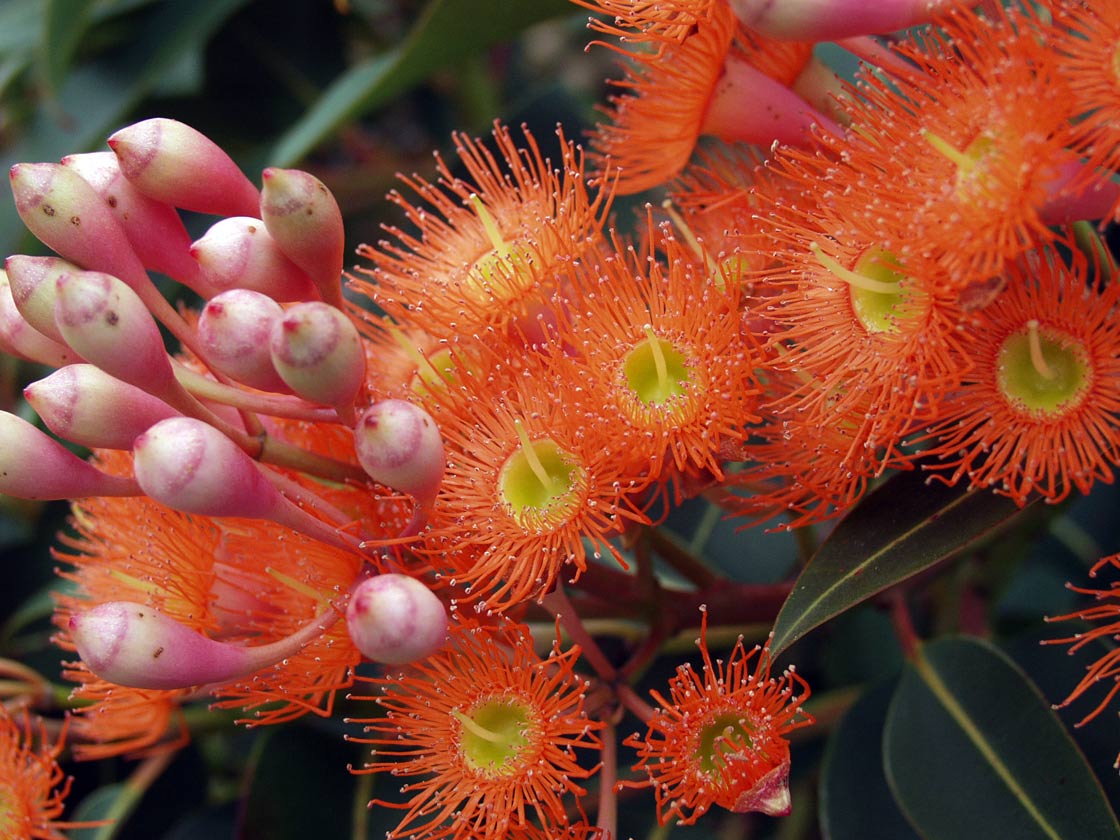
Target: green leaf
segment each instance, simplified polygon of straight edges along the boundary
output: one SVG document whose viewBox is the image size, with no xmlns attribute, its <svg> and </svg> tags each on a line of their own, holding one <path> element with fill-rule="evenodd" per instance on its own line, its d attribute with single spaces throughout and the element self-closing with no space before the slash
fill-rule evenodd
<svg viewBox="0 0 1120 840">
<path fill-rule="evenodd" d="M 918 470 L 895 475 L 870 494 L 840 522 L 802 572 L 776 620 L 771 647 L 775 655 L 820 624 L 893 585 L 948 558 L 1010 520 L 1020 509 L 1010 500 L 987 490 L 970 491 L 936 482 L 926 483 L 926 474 Z"/>
<path fill-rule="evenodd" d="M 899 808 L 888 786 L 883 766 L 882 739 L 885 719 L 896 681 L 887 681 L 866 692 L 845 714 L 829 739 L 821 771 L 819 813 L 823 835 L 833 840 L 918 840 Z"/>
<path fill-rule="evenodd" d="M 103 820 L 114 820 L 111 823 L 97 827 L 74 829 L 69 830 L 67 836 L 72 840 L 100 840 L 115 833 L 116 827 L 115 823 L 121 809 L 120 801 L 127 795 L 127 786 L 123 783 L 115 783 L 98 788 L 84 798 L 70 819 L 75 822 L 97 822 Z"/>
<path fill-rule="evenodd" d="M 43 5 L 44 22 L 40 51 L 44 78 L 50 91 L 56 91 L 60 87 L 76 50 L 89 23 L 92 0 L 47 0 Z"/>
<path fill-rule="evenodd" d="M 1120 838 L 1120 827 L 1085 759 L 1038 690 L 1009 658 L 987 642 L 964 638 L 947 638 L 922 646 L 907 668 L 888 712 L 884 736 L 886 775 L 901 807 L 920 834 L 933 840 L 990 840 L 996 838 L 1072 840 Z"/>
<path fill-rule="evenodd" d="M 269 159 L 275 166 L 293 166 L 342 124 L 376 108 L 439 70 L 500 42 L 510 39 L 529 25 L 572 10 L 570 0 L 537 0 L 511 3 L 507 0 L 431 0 L 406 40 L 396 48 L 353 67 L 336 79 L 308 112 L 278 142 Z"/>
</svg>

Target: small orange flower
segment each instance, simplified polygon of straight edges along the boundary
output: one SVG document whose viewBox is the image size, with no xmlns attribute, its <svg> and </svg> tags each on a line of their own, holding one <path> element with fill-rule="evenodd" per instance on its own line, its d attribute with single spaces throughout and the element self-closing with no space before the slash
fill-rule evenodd
<svg viewBox="0 0 1120 840">
<path fill-rule="evenodd" d="M 1120 579 L 1113 579 L 1107 589 L 1093 589 L 1069 585 L 1069 589 L 1076 593 L 1093 597 L 1098 604 L 1065 615 L 1048 617 L 1047 621 L 1080 620 L 1094 624 L 1089 631 L 1077 632 L 1074 636 L 1046 641 L 1047 644 L 1069 644 L 1068 653 L 1072 655 L 1084 647 L 1100 639 L 1109 644 L 1110 650 L 1086 668 L 1086 674 L 1058 708 L 1066 707 L 1101 684 L 1109 687 L 1096 706 L 1088 712 L 1078 725 L 1083 725 L 1099 715 L 1120 693 L 1120 650 L 1113 643 L 1120 635 Z M 1089 571 L 1089 577 L 1096 578 L 1102 570 L 1110 566 L 1113 572 L 1120 571 L 1120 553 L 1102 558 Z M 1120 755 L 1115 765 L 1120 768 Z"/>
<path fill-rule="evenodd" d="M 559 133 L 562 154 L 559 169 L 546 159 L 531 134 L 525 129 L 525 148 L 518 148 L 506 127 L 496 126 L 493 133 L 498 152 L 497 157 L 481 141 L 454 134 L 455 148 L 468 174 L 468 181 L 454 176 L 449 165 L 437 156 L 438 180 L 434 184 L 416 176 L 401 179 L 420 199 L 416 204 L 395 191 L 390 196 L 418 231 L 416 235 L 395 227 L 385 228 L 394 240 L 359 247 L 359 254 L 375 262 L 375 270 L 357 269 L 370 280 L 352 278 L 352 287 L 389 313 L 401 328 L 418 327 L 438 338 L 483 333 L 488 326 L 504 330 L 551 296 L 566 271 L 568 263 L 594 247 L 610 207 L 610 197 L 605 191 L 592 196 L 586 183 L 582 153 Z"/>
<path fill-rule="evenodd" d="M 635 733 L 623 743 L 638 750 L 639 760 L 634 769 L 646 772 L 647 781 L 624 783 L 635 787 L 654 787 L 660 824 L 675 818 L 682 824 L 692 824 L 715 804 L 737 813 L 757 811 L 776 816 L 790 812 L 788 781 L 790 754 L 786 736 L 791 730 L 812 724 L 814 720 L 800 708 L 809 695 L 809 686 L 791 667 L 778 678 L 770 677 L 769 649 L 758 646 L 748 654 L 740 637 L 725 664 L 723 660 L 713 661 L 706 645 L 706 611 L 698 644 L 703 658 L 703 674 L 697 674 L 690 664 L 680 666 L 670 684 L 670 699 L 651 691 L 660 706 L 653 714 L 644 737 Z"/>
<path fill-rule="evenodd" d="M 72 780 L 65 776 L 57 761 L 64 748 L 66 723 L 57 741 L 52 745 L 48 742 L 45 728 L 40 725 L 38 733 L 33 732 L 30 717 L 25 713 L 22 723 L 14 719 L 6 707 L 0 704 L 0 836 L 14 840 L 65 840 L 63 829 L 84 827 L 89 824 L 66 823 L 58 820 L 64 810 L 64 801 L 69 792 Z M 37 738 L 38 746 L 33 743 Z"/>
<path fill-rule="evenodd" d="M 383 689 L 384 696 L 353 698 L 376 701 L 385 711 L 384 716 L 360 721 L 371 736 L 349 739 L 374 746 L 374 759 L 355 773 L 387 772 L 398 777 L 425 777 L 401 787 L 409 800 L 403 804 L 375 800 L 373 804 L 407 809 L 407 814 L 389 837 L 416 840 L 453 837 L 459 840 L 497 840 L 531 835 L 539 827 L 548 838 L 567 837 L 566 795 L 581 796 L 586 792 L 573 780 L 589 778 L 595 771 L 580 764 L 577 750 L 599 750 L 600 743 L 595 731 L 604 724 L 588 719 L 582 707 L 587 684 L 572 671 L 580 648 L 561 651 L 557 642 L 544 660 L 534 652 L 532 637 L 524 625 L 506 623 L 499 627 L 453 625 L 449 647 L 398 675 L 364 680 Z"/>
<path fill-rule="evenodd" d="M 628 522 L 649 522 L 634 506 L 632 496 L 649 482 L 645 475 L 635 475 L 625 459 L 625 438 L 605 435 L 602 406 L 580 398 L 583 391 L 567 387 L 531 356 L 504 384 L 496 374 L 481 381 L 465 376 L 461 387 L 450 389 L 445 402 L 433 412 L 446 444 L 447 468 L 423 544 L 413 548 L 493 610 L 502 610 L 547 591 L 566 563 L 574 567 L 576 578 L 586 567 L 588 552 L 608 552 L 623 562 L 610 540 Z"/>
<path fill-rule="evenodd" d="M 941 463 L 926 463 L 928 469 L 953 471 L 948 484 L 967 478 L 972 487 L 992 487 L 1022 505 L 1033 492 L 1054 503 L 1063 499 L 1075 488 L 1086 494 L 1096 480 L 1111 482 L 1114 468 L 1120 461 L 1120 324 L 1114 316 L 1120 297 L 1120 285 L 1111 282 L 1099 293 L 1090 286 L 1087 261 L 1069 241 L 1062 244 L 1073 250 L 1068 262 L 1055 248 L 1045 247 L 1016 261 L 1008 270 L 1007 287 L 995 301 L 977 313 L 977 324 L 960 343 L 974 365 L 957 391 L 943 400 L 941 415 L 922 439 L 935 441 L 926 454 L 943 459 Z"/>
</svg>

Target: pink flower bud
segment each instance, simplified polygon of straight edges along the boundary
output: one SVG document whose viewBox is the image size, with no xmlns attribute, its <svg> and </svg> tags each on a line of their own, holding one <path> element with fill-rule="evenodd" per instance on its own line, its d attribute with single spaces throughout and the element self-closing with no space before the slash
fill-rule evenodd
<svg viewBox="0 0 1120 840">
<path fill-rule="evenodd" d="M 339 309 L 343 308 L 341 278 L 344 262 L 345 240 L 342 216 L 336 201 L 327 187 L 315 177 L 303 171 L 269 168 L 264 170 L 260 209 L 261 217 L 269 232 L 280 248 L 294 263 L 305 271 L 318 289 L 323 300 Z"/>
<path fill-rule="evenodd" d="M 21 498 L 43 500 L 71 499 L 92 496 L 134 496 L 142 493 L 132 478 L 105 474 L 81 459 L 31 424 L 10 413 L 0 411 L 0 493 Z"/>
<path fill-rule="evenodd" d="M 357 585 L 352 591 L 346 614 L 347 628 L 353 643 L 363 655 L 374 662 L 391 665 L 404 665 L 431 655 L 443 647 L 447 634 L 448 618 L 443 604 L 423 583 L 407 575 L 392 573 L 369 577 Z"/>
<path fill-rule="evenodd" d="M 389 399 L 371 405 L 359 418 L 355 431 L 355 451 L 360 464 L 373 479 L 394 489 L 412 495 L 424 507 L 431 507 L 442 481 L 445 465 L 445 453 L 438 427 L 430 415 L 422 408 L 403 400 Z"/>
<path fill-rule="evenodd" d="M 274 368 L 269 345 L 272 328 L 283 316 L 283 310 L 274 300 L 258 292 L 234 288 L 211 299 L 203 309 L 197 327 L 199 341 L 207 356 L 208 362 L 221 372 L 240 382 L 256 389 L 286 393 L 289 389 Z"/>
<path fill-rule="evenodd" d="M 365 381 L 366 357 L 359 333 L 353 323 L 343 312 L 324 302 L 308 302 L 292 306 L 273 326 L 270 337 L 270 351 L 275 369 L 295 394 L 310 401 L 343 409 L 352 406 Z"/>
<path fill-rule="evenodd" d="M 259 193 L 228 155 L 206 136 L 182 123 L 163 117 L 139 122 L 121 129 L 109 138 L 108 144 L 119 159 L 121 171 L 140 191 L 155 199 L 183 209 L 223 216 L 255 215 L 259 210 Z"/>
<path fill-rule="evenodd" d="M 121 601 L 104 603 L 70 617 L 70 635 L 82 660 L 95 675 L 116 685 L 157 690 L 183 689 L 194 686 L 229 682 L 250 676 L 291 656 L 323 634 L 338 617 L 331 609 L 290 636 L 264 645 L 250 646 L 215 641 L 151 607 L 133 602 Z"/>
<path fill-rule="evenodd" d="M 179 390 L 158 327 L 145 305 L 132 289 L 116 278 L 102 272 L 82 271 L 61 276 L 56 283 L 55 321 L 64 338 L 83 358 L 113 376 L 160 397 Z"/>
<path fill-rule="evenodd" d="M 835 122 L 821 114 L 790 89 L 738 58 L 731 56 L 726 62 L 723 74 L 712 95 L 701 130 L 702 134 L 715 136 L 726 141 L 737 141 L 768 146 L 775 141 L 796 146 L 804 146 L 811 140 L 813 126 L 838 134 L 843 133 Z"/>
<path fill-rule="evenodd" d="M 191 239 L 180 216 L 171 205 L 154 199 L 139 190 L 122 175 L 116 154 L 112 152 L 94 152 L 67 156 L 62 159 L 62 165 L 74 170 L 100 195 L 121 227 L 144 267 L 171 277 L 203 296 L 209 296 L 210 291 L 198 265 L 190 254 Z"/>
<path fill-rule="evenodd" d="M 878 0 L 872 3 L 865 0 L 731 0 L 730 4 L 737 17 L 749 28 L 769 37 L 781 40 L 830 41 L 857 35 L 884 34 L 932 20 L 939 10 L 948 6 L 954 0 Z"/>
<path fill-rule="evenodd" d="M 282 496 L 255 461 L 214 427 L 193 418 L 179 417 L 161 421 L 136 438 L 133 445 L 134 466 L 137 482 L 147 495 L 168 507 L 188 513 L 217 517 L 240 517 L 270 520 L 329 544 L 348 549 L 355 549 L 357 544 Z"/>
<path fill-rule="evenodd" d="M 71 364 L 26 387 L 22 393 L 53 433 L 77 444 L 91 448 L 130 449 L 135 438 L 157 422 L 178 415 L 175 409 L 153 396 L 116 378 L 89 364 Z"/>
<path fill-rule="evenodd" d="M 25 359 L 53 366 L 61 366 L 77 360 L 77 354 L 71 349 L 36 330 L 24 317 L 17 308 L 9 279 L 5 272 L 0 271 L 0 350 Z"/>
<path fill-rule="evenodd" d="M 11 167 L 10 174 L 17 210 L 28 229 L 42 242 L 64 258 L 86 269 L 104 271 L 119 277 L 134 288 L 151 282 L 125 234 L 105 203 L 92 187 L 76 172 L 60 164 L 38 163 L 20 163 Z"/>
<path fill-rule="evenodd" d="M 61 344 L 66 343 L 55 322 L 54 313 L 57 280 L 59 276 L 81 269 L 67 261 L 56 257 L 36 257 L 20 255 L 14 255 L 7 258 L 5 265 L 8 275 L 15 306 L 29 323 L 38 331 Z"/>
<path fill-rule="evenodd" d="M 249 217 L 225 218 L 213 225 L 206 234 L 191 246 L 191 255 L 206 272 L 208 282 L 217 290 L 237 288 L 257 291 L 277 301 L 303 301 L 316 299 L 319 295 L 307 274 L 284 255 L 267 230 L 261 220 Z"/>
</svg>

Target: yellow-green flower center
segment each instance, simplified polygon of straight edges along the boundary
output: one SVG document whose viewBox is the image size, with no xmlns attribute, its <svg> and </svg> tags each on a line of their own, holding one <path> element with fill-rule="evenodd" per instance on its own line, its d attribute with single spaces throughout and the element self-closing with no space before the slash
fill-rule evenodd
<svg viewBox="0 0 1120 840">
<path fill-rule="evenodd" d="M 737 712 L 725 712 L 701 730 L 699 743 L 696 756 L 699 760 L 701 769 L 706 773 L 717 773 L 726 767 L 729 750 L 725 738 L 749 747 L 753 744 L 751 724 Z"/>
<path fill-rule="evenodd" d="M 489 700 L 465 714 L 456 710 L 451 713 L 462 724 L 459 746 L 463 757 L 470 766 L 490 776 L 502 776 L 518 772 L 519 761 L 530 742 L 527 736 L 532 720 L 528 709 L 514 700 Z"/>
<path fill-rule="evenodd" d="M 686 392 L 686 386 L 692 374 L 685 362 L 686 357 L 669 342 L 658 338 L 647 327 L 647 338 L 634 346 L 624 357 L 623 372 L 629 388 L 640 401 L 648 405 L 661 404 Z"/>
<path fill-rule="evenodd" d="M 901 328 L 901 323 L 909 313 L 903 307 L 912 299 L 912 292 L 909 284 L 903 283 L 907 278 L 893 254 L 883 249 L 871 248 L 864 252 L 853 269 L 848 269 L 823 251 L 817 244 L 813 243 L 810 248 L 819 263 L 837 278 L 847 283 L 854 315 L 867 332 L 887 334 L 898 332 Z"/>
<path fill-rule="evenodd" d="M 552 527 L 569 519 L 582 506 L 586 474 L 577 457 L 565 451 L 552 439 L 546 438 L 530 441 L 519 420 L 516 424 L 521 444 L 507 459 L 499 472 L 498 483 L 499 493 L 515 521 L 524 528 Z"/>
<path fill-rule="evenodd" d="M 468 270 L 462 284 L 463 293 L 469 299 L 480 304 L 499 305 L 512 303 L 534 283 L 534 275 L 532 254 L 516 243 L 512 244 L 505 239 L 492 215 L 478 196 L 471 196 L 471 202 L 491 245 L 490 249 L 478 256 Z"/>
<path fill-rule="evenodd" d="M 1058 416 L 1079 404 L 1092 385 L 1092 366 L 1087 352 L 1081 343 L 1061 331 L 1041 326 L 1034 320 L 1004 340 L 997 357 L 997 379 L 1000 392 L 1017 408 L 1024 411 Z"/>
<path fill-rule="evenodd" d="M 6 784 L 0 784 L 0 837 L 19 837 L 23 833 L 26 815 L 19 799 L 10 785 Z"/>
<path fill-rule="evenodd" d="M 958 199 L 966 199 L 971 196 L 978 196 L 995 189 L 998 185 L 993 179 L 989 171 L 992 161 L 1000 150 L 999 145 L 990 137 L 982 133 L 978 135 L 961 151 L 944 139 L 928 131 L 924 133 L 926 140 L 943 156 L 956 165 L 955 193 Z"/>
<path fill-rule="evenodd" d="M 411 390 L 418 395 L 423 396 L 436 392 L 442 391 L 446 385 L 454 380 L 456 372 L 456 361 L 450 350 L 446 348 L 442 348 L 428 355 L 418 366 L 411 384 Z"/>
</svg>

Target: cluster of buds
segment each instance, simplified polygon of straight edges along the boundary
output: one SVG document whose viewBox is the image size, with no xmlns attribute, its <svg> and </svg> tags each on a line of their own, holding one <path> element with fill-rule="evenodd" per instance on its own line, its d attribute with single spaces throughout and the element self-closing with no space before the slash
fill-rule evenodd
<svg viewBox="0 0 1120 840">
<path fill-rule="evenodd" d="M 65 630 L 89 671 L 111 683 L 149 689 L 173 689 L 235 681 L 285 660 L 322 635 L 345 615 L 349 636 L 363 655 L 394 664 L 425 656 L 444 644 L 447 611 L 432 591 L 381 554 L 385 531 L 369 532 L 316 488 L 325 483 L 393 505 L 402 493 L 414 499 L 415 513 L 398 531 L 419 530 L 443 476 L 443 447 L 435 424 L 422 408 L 399 400 L 371 403 L 366 388 L 367 351 L 341 292 L 344 238 L 340 209 L 326 186 L 306 171 L 266 168 L 259 191 L 217 144 L 186 124 L 153 118 L 121 129 L 107 141 L 111 151 L 67 156 L 59 163 L 17 163 L 9 173 L 16 206 L 25 224 L 56 256 L 10 256 L 0 277 L 0 350 L 58 369 L 25 389 L 25 397 L 49 430 L 65 441 L 104 453 L 101 465 L 81 459 L 35 425 L 11 413 L 0 414 L 0 492 L 37 500 L 144 496 L 172 510 L 219 521 L 246 519 L 269 523 L 277 536 L 293 531 L 350 556 L 351 580 L 341 579 L 309 622 L 262 645 L 214 639 L 153 605 L 125 599 L 72 607 Z M 200 315 L 188 318 L 161 294 L 148 272 L 164 274 L 205 299 Z M 311 427 L 337 430 L 342 448 L 298 441 L 294 430 Z M 223 217 L 193 243 L 179 211 Z M 110 450 L 132 452 L 127 466 L 110 467 Z M 182 353 L 168 353 L 160 327 L 178 339 Z"/>
</svg>

